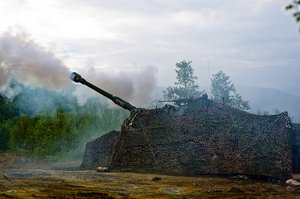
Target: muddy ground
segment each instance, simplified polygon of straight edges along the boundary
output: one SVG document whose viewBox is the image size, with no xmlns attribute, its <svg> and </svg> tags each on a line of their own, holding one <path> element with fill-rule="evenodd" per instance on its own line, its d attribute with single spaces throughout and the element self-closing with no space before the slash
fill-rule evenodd
<svg viewBox="0 0 300 199">
<path fill-rule="evenodd" d="M 94 170 L 81 171 L 77 169 L 80 162 L 48 163 L 50 162 L 40 161 L 14 154 L 0 154 L 0 198 L 96 198 L 111 199 L 118 198 L 122 199 L 143 198 L 174 198 L 172 199 L 195 198 L 300 198 L 300 188 L 287 186 L 284 182 L 274 181 L 272 182 L 250 179 L 244 176 L 222 177 L 207 177 L 209 176 L 193 177 L 167 176 L 163 175 L 116 172 L 99 173 Z"/>
</svg>

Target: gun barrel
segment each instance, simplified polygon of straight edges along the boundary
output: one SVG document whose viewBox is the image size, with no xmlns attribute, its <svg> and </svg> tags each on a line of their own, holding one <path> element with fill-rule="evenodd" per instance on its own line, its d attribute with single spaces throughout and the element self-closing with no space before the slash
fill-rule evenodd
<svg viewBox="0 0 300 199">
<path fill-rule="evenodd" d="M 70 76 L 70 79 L 75 82 L 78 83 L 78 82 L 83 84 L 94 90 L 103 95 L 111 100 L 116 104 L 125 109 L 131 111 L 135 109 L 136 109 L 136 107 L 132 105 L 128 102 L 116 96 L 114 96 L 111 94 L 99 88 L 87 81 L 83 78 L 78 73 L 74 72 L 72 72 Z"/>
</svg>

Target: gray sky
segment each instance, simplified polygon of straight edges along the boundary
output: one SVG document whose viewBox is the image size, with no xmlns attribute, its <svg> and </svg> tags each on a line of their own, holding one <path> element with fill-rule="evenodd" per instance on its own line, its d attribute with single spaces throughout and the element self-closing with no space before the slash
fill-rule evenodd
<svg viewBox="0 0 300 199">
<path fill-rule="evenodd" d="M 156 67 L 157 81 L 158 86 L 167 86 L 173 84 L 175 80 L 175 63 L 184 60 L 193 61 L 192 65 L 195 70 L 195 75 L 199 77 L 198 83 L 201 88 L 208 89 L 210 75 L 222 70 L 228 74 L 235 84 L 251 85 L 274 88 L 300 95 L 300 35 L 298 27 L 290 13 L 285 12 L 284 8 L 290 1 L 274 0 L 230 0 L 224 1 L 214 0 L 97 0 L 12 0 L 0 2 L 0 33 L 9 32 L 14 33 L 25 32 L 38 44 L 55 53 L 71 70 L 88 71 L 94 68 L 103 71 L 113 71 L 124 72 L 150 66 Z"/>
</svg>

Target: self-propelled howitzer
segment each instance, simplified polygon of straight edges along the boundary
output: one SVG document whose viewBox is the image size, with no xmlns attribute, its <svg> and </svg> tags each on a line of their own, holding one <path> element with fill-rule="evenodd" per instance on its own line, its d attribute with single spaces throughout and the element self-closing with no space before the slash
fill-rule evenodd
<svg viewBox="0 0 300 199">
<path fill-rule="evenodd" d="M 125 109 L 131 111 L 135 109 L 136 109 L 136 107 L 132 105 L 128 102 L 116 96 L 114 96 L 111 94 L 99 88 L 87 81 L 83 78 L 78 73 L 74 72 L 72 74 L 71 72 L 70 79 L 73 81 L 77 83 L 79 82 L 85 85 L 103 95 L 111 100 L 116 104 Z"/>
</svg>

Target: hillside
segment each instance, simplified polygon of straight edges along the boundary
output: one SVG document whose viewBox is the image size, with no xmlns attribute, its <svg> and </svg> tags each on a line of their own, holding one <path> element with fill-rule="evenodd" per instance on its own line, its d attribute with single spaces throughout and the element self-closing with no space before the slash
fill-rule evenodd
<svg viewBox="0 0 300 199">
<path fill-rule="evenodd" d="M 237 86 L 238 92 L 242 95 L 244 99 L 249 100 L 251 108 L 250 112 L 256 113 L 261 112 L 261 113 L 268 112 L 268 114 L 275 114 L 277 110 L 280 112 L 287 111 L 294 122 L 300 123 L 300 97 L 299 95 L 287 93 L 280 90 L 275 89 L 271 88 L 256 87 L 250 86 Z"/>
</svg>

